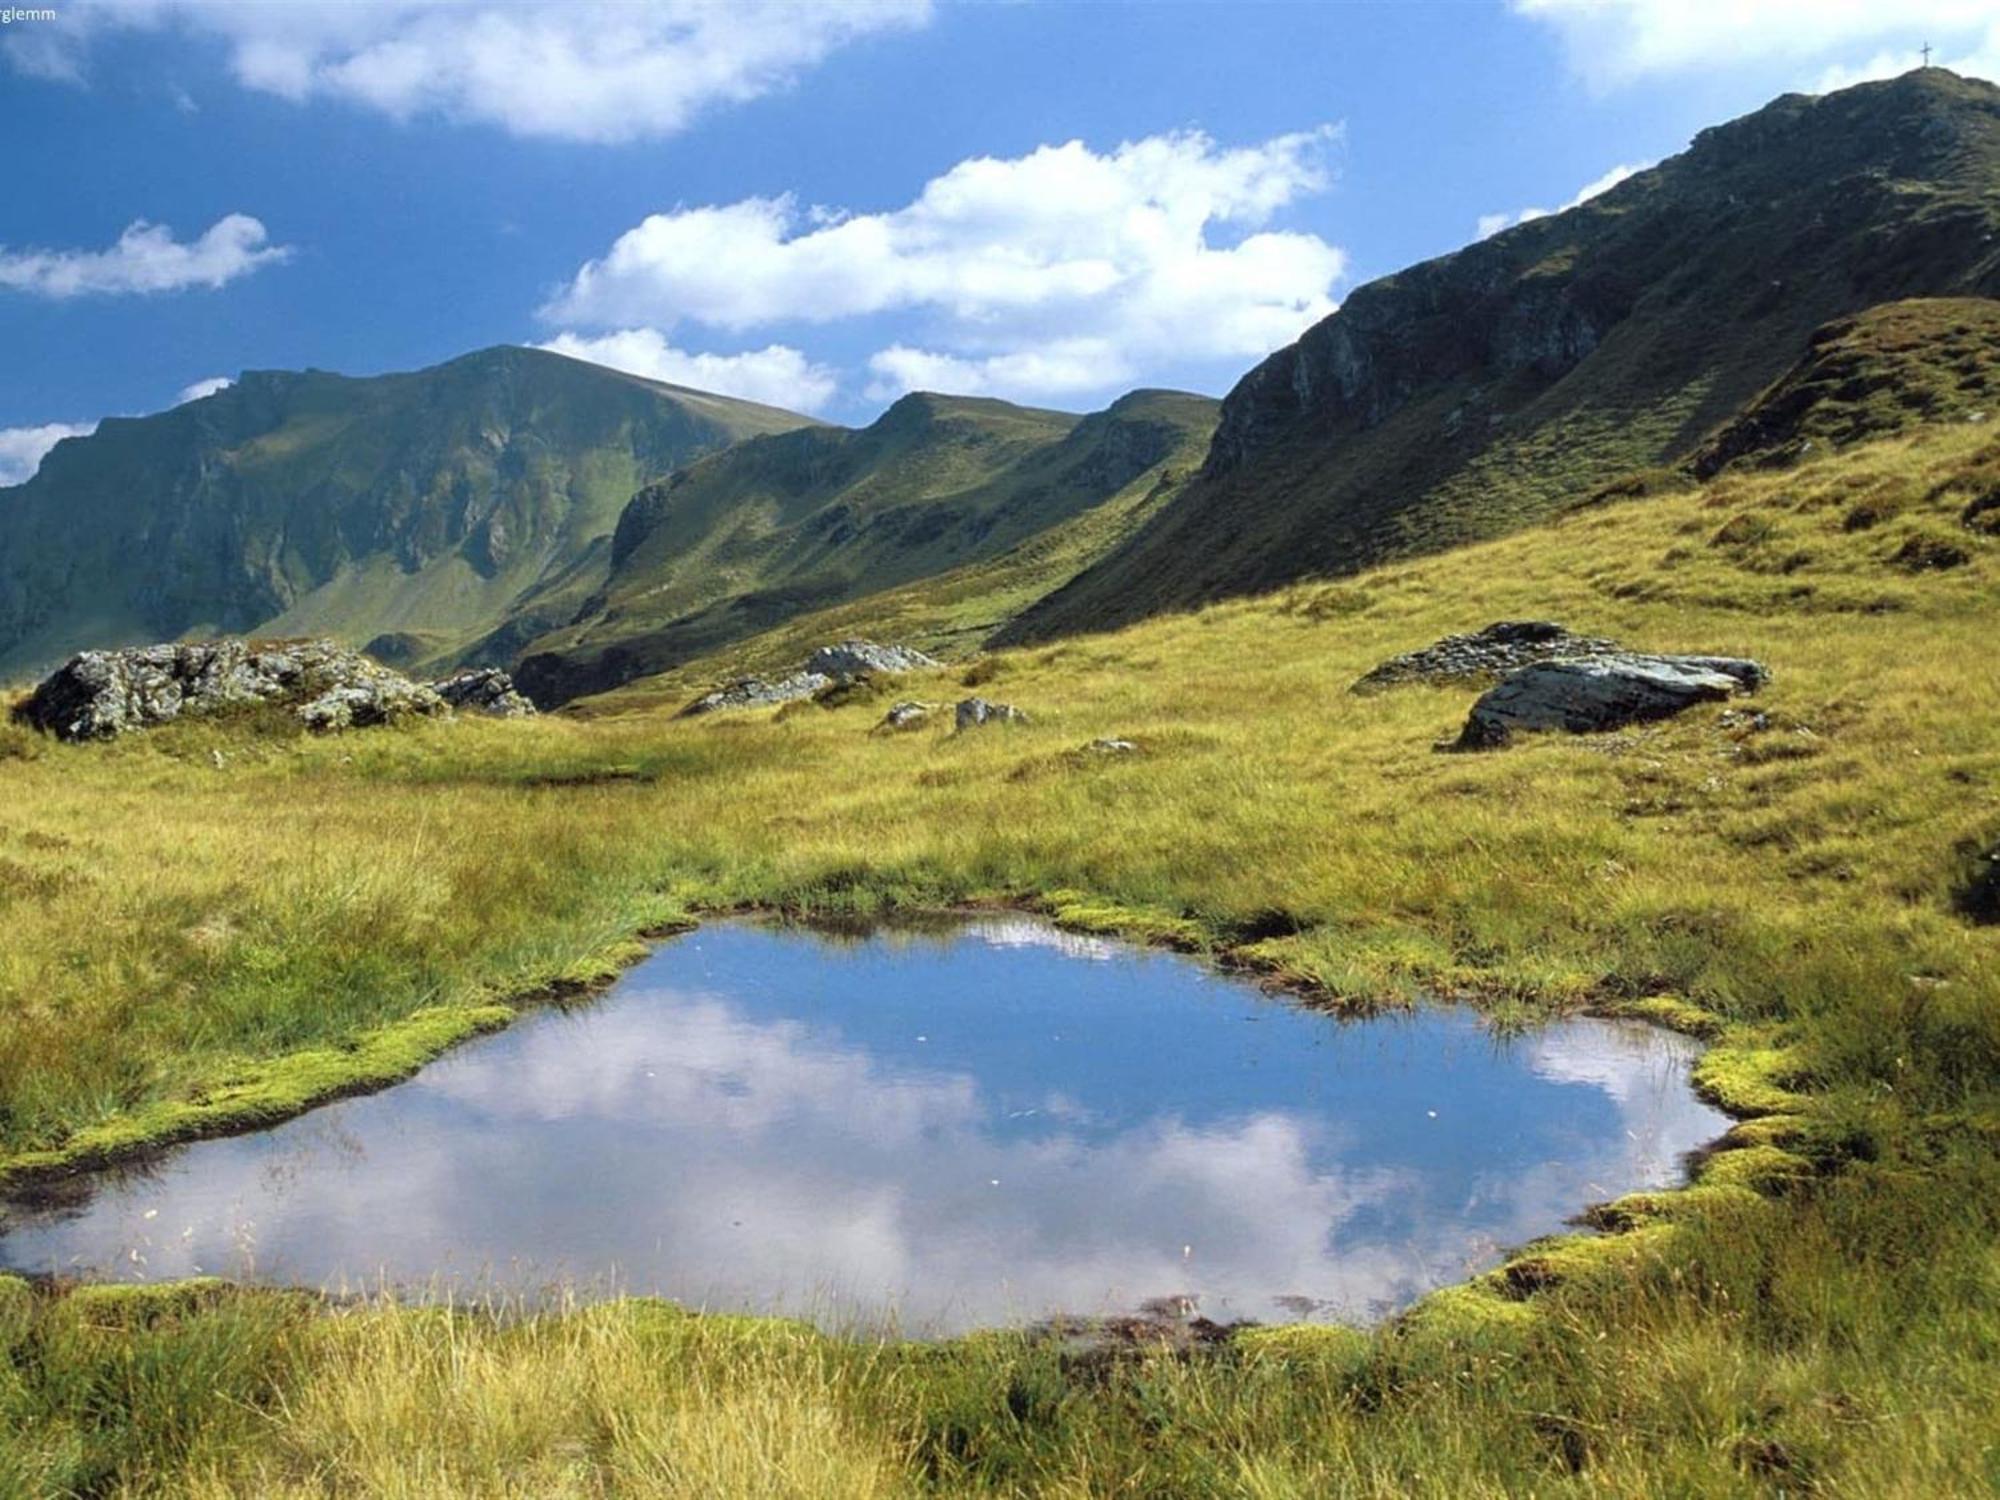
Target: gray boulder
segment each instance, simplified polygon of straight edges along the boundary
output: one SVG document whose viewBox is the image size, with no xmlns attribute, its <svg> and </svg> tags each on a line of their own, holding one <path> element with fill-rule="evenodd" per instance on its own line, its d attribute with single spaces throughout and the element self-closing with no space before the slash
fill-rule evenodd
<svg viewBox="0 0 2000 1500">
<path fill-rule="evenodd" d="M 825 674 L 800 671 L 776 680 L 753 678 L 738 679 L 696 700 L 681 710 L 681 717 L 697 716 L 722 710 L 769 706 L 808 697 L 834 684 L 836 679 Z"/>
<path fill-rule="evenodd" d="M 993 723 L 1027 723 L 1029 717 L 1022 711 L 1010 705 L 993 703 L 980 697 L 974 697 L 957 703 L 955 711 L 955 728 L 960 731 Z"/>
<path fill-rule="evenodd" d="M 932 705 L 906 699 L 893 704 L 877 727 L 881 731 L 900 731 L 917 729 L 930 721 Z"/>
<path fill-rule="evenodd" d="M 409 715 L 448 715 L 449 707 L 438 694 L 329 639 L 254 644 L 238 639 L 82 652 L 44 680 L 16 713 L 25 722 L 68 741 L 104 739 L 189 717 L 256 703 L 288 704 L 309 727 L 327 729 L 379 723 Z"/>
<path fill-rule="evenodd" d="M 926 654 L 909 647 L 879 644 L 861 640 L 850 640 L 816 648 L 805 661 L 801 670 L 838 679 L 852 678 L 867 673 L 893 674 L 938 668 L 941 664 Z"/>
<path fill-rule="evenodd" d="M 511 676 L 503 670 L 487 667 L 462 670 L 451 677 L 431 682 L 430 686 L 452 709 L 483 713 L 490 716 L 508 718 L 532 716 L 537 712 L 534 705 L 516 689 Z"/>
<path fill-rule="evenodd" d="M 1547 621 L 1500 621 L 1473 633 L 1445 637 L 1429 646 L 1385 660 L 1354 683 L 1350 691 L 1364 693 L 1408 682 L 1453 682 L 1495 677 L 1539 661 L 1617 651 L 1617 645 L 1608 639 L 1575 635 L 1558 623 Z"/>
<path fill-rule="evenodd" d="M 1754 691 L 1768 679 L 1766 668 L 1751 660 L 1721 657 L 1606 652 L 1534 664 L 1514 671 L 1477 699 L 1454 749 L 1479 749 L 1506 745 L 1516 731 L 1561 730 L 1576 733 L 1602 731 L 1670 716 L 1700 702 L 1724 700 L 1736 694 Z"/>
</svg>

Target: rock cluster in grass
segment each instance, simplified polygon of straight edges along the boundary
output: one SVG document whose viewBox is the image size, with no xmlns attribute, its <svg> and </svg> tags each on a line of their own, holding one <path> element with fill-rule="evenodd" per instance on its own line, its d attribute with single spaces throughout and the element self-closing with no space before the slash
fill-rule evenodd
<svg viewBox="0 0 2000 1500">
<path fill-rule="evenodd" d="M 429 685 L 454 709 L 475 711 L 494 717 L 511 718 L 533 716 L 536 712 L 533 703 L 517 690 L 510 675 L 498 668 L 483 667 L 466 669 Z"/>
<path fill-rule="evenodd" d="M 722 710 L 770 706 L 810 697 L 829 688 L 875 675 L 888 675 L 935 668 L 942 664 L 925 654 L 909 647 L 852 640 L 816 648 L 796 671 L 776 679 L 749 677 L 736 679 L 690 703 L 681 712 L 682 716 L 696 716 Z"/>
<path fill-rule="evenodd" d="M 1449 636 L 1423 648 L 1385 660 L 1354 683 L 1351 691 L 1362 693 L 1408 682 L 1462 682 L 1494 677 L 1540 661 L 1617 651 L 1616 643 L 1608 639 L 1576 635 L 1558 623 L 1547 621 L 1500 621 L 1474 633 Z"/>
<path fill-rule="evenodd" d="M 955 710 L 955 728 L 960 731 L 995 723 L 1026 723 L 1029 717 L 1021 710 L 1011 705 L 991 702 L 981 697 L 973 697 L 957 703 Z"/>
<path fill-rule="evenodd" d="M 937 668 L 942 664 L 921 651 L 902 645 L 884 645 L 861 640 L 850 640 L 816 648 L 807 658 L 802 667 L 802 672 L 822 674 L 838 680 L 869 674 L 896 674 Z"/>
<path fill-rule="evenodd" d="M 106 739 L 192 716 L 259 704 L 289 707 L 303 725 L 318 732 L 366 727 L 413 717 L 449 716 L 455 705 L 510 717 L 531 711 L 502 672 L 466 673 L 440 684 L 420 684 L 354 651 L 326 639 L 260 643 L 228 639 L 79 653 L 41 683 L 15 715 L 40 730 L 70 741 Z"/>
<path fill-rule="evenodd" d="M 1670 716 L 1701 702 L 1722 700 L 1760 688 L 1769 676 L 1763 665 L 1747 659 L 1688 655 L 1650 655 L 1612 651 L 1537 663 L 1512 672 L 1478 698 L 1453 749 L 1483 749 L 1506 745 L 1518 731 L 1561 730 L 1576 733 L 1603 731 Z"/>
</svg>

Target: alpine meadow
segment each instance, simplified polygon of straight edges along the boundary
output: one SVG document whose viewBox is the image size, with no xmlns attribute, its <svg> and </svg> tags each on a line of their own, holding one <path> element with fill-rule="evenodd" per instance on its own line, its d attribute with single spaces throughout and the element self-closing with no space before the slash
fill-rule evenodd
<svg viewBox="0 0 2000 1500">
<path fill-rule="evenodd" d="M 0 1496 L 1966 1497 L 2000 1493 L 2000 183 L 2000 11 L 1916 3 L 1900 21 L 1775 3 L 1701 13 L 1654 0 L 1403 7 L 609 3 L 565 9 L 369 0 L 342 11 L 92 1 L 0 31 L 0 114 L 75 127 L 0 203 L 2 401 L 0 584 Z M 1497 210 L 1575 152 L 1625 163 L 1557 210 Z M 250 368 L 143 416 L 129 413 L 235 350 Z M 1382 78 L 1342 37 L 1429 72 Z"/>
</svg>

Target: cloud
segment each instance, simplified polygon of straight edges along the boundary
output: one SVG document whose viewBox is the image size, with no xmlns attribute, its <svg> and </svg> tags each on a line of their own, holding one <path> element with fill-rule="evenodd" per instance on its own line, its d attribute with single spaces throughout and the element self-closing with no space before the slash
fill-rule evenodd
<svg viewBox="0 0 2000 1500">
<path fill-rule="evenodd" d="M 218 376 L 199 380 L 183 388 L 176 397 L 174 405 L 181 405 L 213 395 L 233 385 L 234 381 L 228 377 Z"/>
<path fill-rule="evenodd" d="M 0 429 L 0 487 L 24 483 L 36 473 L 44 456 L 63 438 L 87 436 L 96 428 L 95 422 L 84 424 L 49 423 L 43 425 Z"/>
<path fill-rule="evenodd" d="M 1616 165 L 1598 178 L 1587 184 L 1556 210 L 1532 207 L 1509 213 L 1503 212 L 1478 216 L 1476 238 L 1484 239 L 1506 228 L 1574 208 L 1610 190 L 1638 173 L 1649 169 L 1653 162 Z"/>
<path fill-rule="evenodd" d="M 737 332 L 780 323 L 825 323 L 891 313 L 915 314 L 927 320 L 920 339 L 885 348 L 870 361 L 878 392 L 933 381 L 1027 395 L 1111 388 L 1154 362 L 1262 356 L 1330 313 L 1346 255 L 1316 235 L 1265 228 L 1275 213 L 1328 186 L 1325 156 L 1338 131 L 1326 127 L 1227 150 L 1197 131 L 1154 136 L 1098 154 L 1079 141 L 1042 147 L 1018 159 L 967 159 L 932 181 L 906 206 L 871 214 L 799 205 L 787 195 L 652 214 L 579 269 L 541 311 L 546 319 L 575 327 L 674 327 L 688 321 Z M 1239 231 L 1233 243 L 1213 235 L 1219 225 Z"/>
<path fill-rule="evenodd" d="M 1991 0 L 1907 0 L 1891 7 L 1876 0 L 1734 0 L 1730 3 L 1691 3 L 1687 0 L 1512 0 L 1516 12 L 1554 27 L 1575 69 L 1596 88 L 1607 89 L 1642 78 L 1765 60 L 1828 66 L 1823 88 L 1905 70 L 1921 62 L 1915 47 L 1882 55 L 1858 70 L 1843 64 L 1862 48 L 1926 37 L 1940 45 L 1933 61 L 1960 71 L 1995 77 L 2000 65 L 2000 23 Z"/>
<path fill-rule="evenodd" d="M 16 68 L 47 78 L 82 78 L 91 38 L 103 29 L 174 28 L 225 42 L 232 72 L 242 86 L 298 102 L 320 97 L 337 99 L 405 120 L 422 115 L 497 126 L 521 136 L 613 143 L 672 134 L 708 107 L 749 100 L 779 88 L 836 49 L 875 32 L 922 25 L 930 14 L 930 0 L 575 0 L 558 5 L 489 0 L 352 0 L 348 3 L 243 4 L 238 0 L 85 0 L 62 8 L 61 26 L 38 27 L 34 40 L 6 43 Z"/>
<path fill-rule="evenodd" d="M 645 327 L 624 329 L 591 338 L 566 332 L 536 347 L 655 380 L 804 412 L 824 410 L 838 392 L 838 378 L 832 369 L 812 363 L 797 349 L 779 344 L 735 354 L 698 353 L 675 348 L 659 330 Z"/>
<path fill-rule="evenodd" d="M 218 288 L 261 267 L 290 257 L 290 248 L 268 245 L 266 227 L 256 218 L 232 213 L 219 220 L 195 241 L 178 242 L 168 227 L 135 220 L 112 247 L 104 251 L 46 250 L 0 251 L 0 286 L 54 300 L 89 294 L 145 294 L 197 287 Z"/>
</svg>

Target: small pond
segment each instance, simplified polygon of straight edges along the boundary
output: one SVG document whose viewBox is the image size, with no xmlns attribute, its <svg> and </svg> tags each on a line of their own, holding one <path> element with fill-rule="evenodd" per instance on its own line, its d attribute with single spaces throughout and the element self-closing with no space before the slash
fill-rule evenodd
<svg viewBox="0 0 2000 1500">
<path fill-rule="evenodd" d="M 1350 1022 L 1288 1004 L 1192 961 L 1060 933 L 1033 919 L 996 915 L 937 929 L 840 937 L 748 922 L 718 923 L 664 944 L 595 1004 L 540 1014 L 453 1052 L 401 1087 L 332 1105 L 260 1134 L 193 1144 L 150 1166 L 79 1183 L 63 1203 L 0 1209 L 0 1266 L 138 1280 L 210 1273 L 354 1291 L 390 1285 L 465 1293 L 659 1293 L 699 1307 L 804 1314 L 830 1326 L 893 1324 L 924 1335 L 1064 1314 L 1124 1313 L 1164 1298 L 1218 1320 L 1371 1319 L 1494 1262 L 1502 1249 L 1556 1229 L 1589 1202 L 1679 1180 L 1683 1155 L 1728 1128 L 1687 1086 L 1691 1044 L 1649 1027 L 1584 1018 L 1500 1038 L 1467 1009 L 1441 1007 Z"/>
</svg>

